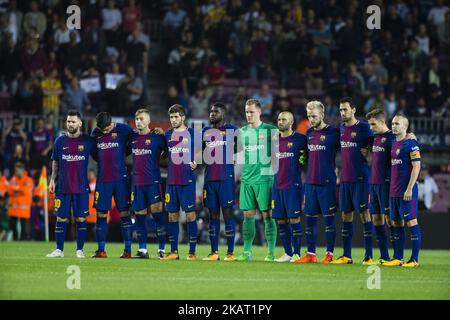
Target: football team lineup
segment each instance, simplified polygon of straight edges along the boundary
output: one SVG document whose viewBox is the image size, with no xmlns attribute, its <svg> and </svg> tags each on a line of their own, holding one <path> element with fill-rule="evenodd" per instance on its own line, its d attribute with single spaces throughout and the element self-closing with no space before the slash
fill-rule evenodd
<svg viewBox="0 0 450 320">
<path fill-rule="evenodd" d="M 111 114 L 103 111 L 96 116 L 96 126 L 90 135 L 81 133 L 82 119 L 78 112 L 69 110 L 66 120 L 67 132 L 56 139 L 52 156 L 52 173 L 48 190 L 55 195 L 55 213 L 57 217 L 55 230 L 56 250 L 46 256 L 50 258 L 63 257 L 67 225 L 72 211 L 76 222 L 76 257 L 84 258 L 89 185 L 87 179 L 88 160 L 90 156 L 97 162 L 98 178 L 95 190 L 94 206 L 97 212 L 96 232 L 98 247 L 92 258 L 106 258 L 107 216 L 113 197 L 120 213 L 124 249 L 120 257 L 148 259 L 146 218 L 150 213 L 156 222 L 159 259 L 164 260 L 178 260 L 179 217 L 182 211 L 186 216 L 189 253 L 186 260 L 197 260 L 196 170 L 201 162 L 205 164 L 203 192 L 203 204 L 209 216 L 209 233 L 212 251 L 202 260 L 219 261 L 220 212 L 223 216 L 227 246 L 225 261 L 251 261 L 255 234 L 255 216 L 258 209 L 263 219 L 267 251 L 264 261 L 307 263 L 317 263 L 316 245 L 318 234 L 318 219 L 321 214 L 325 225 L 326 251 L 321 264 L 353 264 L 352 247 L 354 216 L 359 215 L 363 225 L 364 245 L 363 265 L 375 265 L 411 267 L 418 267 L 421 236 L 417 215 L 417 180 L 420 170 L 420 150 L 415 135 L 408 133 L 408 119 L 402 115 L 395 115 L 389 130 L 385 112 L 378 108 L 366 114 L 367 121 L 360 121 L 355 117 L 356 107 L 350 98 L 341 98 L 339 107 L 342 123 L 338 130 L 325 123 L 325 106 L 319 101 L 311 101 L 305 106 L 310 126 L 305 135 L 293 131 L 294 117 L 291 112 L 280 112 L 276 126 L 262 122 L 260 101 L 251 98 L 245 103 L 246 126 L 239 128 L 226 122 L 226 106 L 219 102 L 211 104 L 209 118 L 210 124 L 201 131 L 186 127 L 185 109 L 177 104 L 167 109 L 171 127 L 165 132 L 158 128 L 150 130 L 150 109 L 142 108 L 135 112 L 135 131 L 127 125 L 112 122 Z M 235 256 L 236 223 L 232 216 L 235 199 L 235 177 L 234 166 L 237 161 L 243 165 L 239 197 L 239 208 L 244 212 L 243 231 L 244 248 L 242 254 Z M 338 258 L 334 257 L 336 233 L 336 213 L 341 213 L 343 252 Z M 163 197 L 160 167 L 160 158 L 167 158 L 167 181 Z M 339 197 L 337 202 L 337 181 L 335 159 L 339 149 L 341 154 Z M 410 257 L 403 257 L 407 226 L 410 232 L 412 249 Z M 132 157 L 131 188 L 128 183 L 125 159 L 129 153 Z M 280 258 L 275 258 L 275 248 L 278 234 L 283 245 L 284 253 Z M 132 256 L 133 229 L 136 230 L 139 248 L 136 255 Z M 373 252 L 374 232 L 381 258 L 375 260 Z M 305 223 L 306 253 L 301 255 L 303 230 Z M 165 252 L 166 236 L 170 243 L 170 252 Z M 372 160 L 370 167 L 367 158 L 370 152 Z M 389 251 L 389 241 L 393 249 L 393 255 Z M 302 182 L 302 169 L 306 172 Z"/>
</svg>

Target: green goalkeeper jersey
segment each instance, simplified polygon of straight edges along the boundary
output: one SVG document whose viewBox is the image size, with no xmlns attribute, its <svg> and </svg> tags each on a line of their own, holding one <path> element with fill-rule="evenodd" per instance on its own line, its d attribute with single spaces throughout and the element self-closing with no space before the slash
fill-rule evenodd
<svg viewBox="0 0 450 320">
<path fill-rule="evenodd" d="M 241 130 L 241 141 L 243 145 L 244 153 L 244 164 L 242 174 L 242 183 L 249 184 L 254 184 L 273 183 L 274 177 L 271 160 L 271 140 L 278 136 L 278 128 L 272 125 L 264 123 L 260 123 L 262 124 L 256 128 L 252 128 L 250 125 L 244 126 Z"/>
</svg>

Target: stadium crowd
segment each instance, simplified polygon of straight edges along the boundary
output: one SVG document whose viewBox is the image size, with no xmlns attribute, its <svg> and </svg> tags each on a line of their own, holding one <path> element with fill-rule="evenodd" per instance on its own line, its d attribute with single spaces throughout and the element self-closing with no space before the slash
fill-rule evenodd
<svg viewBox="0 0 450 320">
<path fill-rule="evenodd" d="M 2 0 L 0 4 L 0 55 L 2 63 L 0 74 L 1 107 L 6 109 L 5 100 L 18 116 L 14 119 L 12 128 L 2 128 L 0 162 L 2 170 L 1 181 L 12 179 L 21 163 L 37 185 L 38 170 L 49 160 L 53 141 L 59 130 L 57 119 L 69 109 L 75 109 L 87 116 L 109 110 L 112 114 L 130 117 L 139 106 L 149 103 L 149 71 L 159 72 L 162 83 L 167 83 L 166 106 L 178 103 L 184 106 L 190 118 L 207 118 L 210 102 L 221 100 L 229 106 L 231 121 L 239 125 L 243 123 L 242 107 L 251 96 L 262 102 L 264 119 L 272 122 L 281 110 L 293 110 L 300 127 L 306 120 L 305 103 L 311 98 L 322 98 L 329 117 L 337 117 L 339 97 L 352 96 L 361 116 L 375 106 L 383 106 L 390 118 L 400 111 L 411 117 L 448 117 L 450 105 L 450 8 L 441 1 L 370 1 L 382 8 L 381 30 L 366 29 L 366 1 L 261 0 L 257 1 L 229 0 L 170 0 L 152 1 L 153 12 L 149 14 L 143 8 L 150 5 L 145 1 L 126 0 L 72 1 L 32 1 Z M 149 18 L 161 21 L 163 48 L 159 64 L 150 60 L 151 42 L 143 23 Z M 82 11 L 81 30 L 67 30 L 65 9 L 71 4 L 79 4 Z M 39 115 L 29 133 L 24 128 L 20 115 Z M 2 226 L 8 225 L 7 219 L 2 219 Z M 6 210 L 2 196 L 1 206 Z M 34 197 L 30 195 L 30 207 Z"/>
</svg>

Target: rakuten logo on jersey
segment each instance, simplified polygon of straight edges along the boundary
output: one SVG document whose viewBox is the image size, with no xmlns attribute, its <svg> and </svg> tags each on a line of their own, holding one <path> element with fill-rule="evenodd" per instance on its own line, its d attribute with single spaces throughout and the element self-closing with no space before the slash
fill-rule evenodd
<svg viewBox="0 0 450 320">
<path fill-rule="evenodd" d="M 189 152 L 189 148 L 175 147 L 169 147 L 168 149 L 170 153 L 187 153 Z"/>
<path fill-rule="evenodd" d="M 385 148 L 379 146 L 375 146 L 375 144 L 372 148 L 372 152 L 385 152 Z"/>
<path fill-rule="evenodd" d="M 275 154 L 276 158 L 281 159 L 290 158 L 294 157 L 294 153 L 284 152 L 278 152 Z"/>
<path fill-rule="evenodd" d="M 319 151 L 324 151 L 326 150 L 326 146 L 322 145 L 308 144 L 308 149 L 310 152 Z"/>
<path fill-rule="evenodd" d="M 220 141 L 206 141 L 206 147 L 212 148 L 224 146 L 227 146 L 227 141 L 222 141 L 218 140 Z"/>
<path fill-rule="evenodd" d="M 151 155 L 152 153 L 150 149 L 132 149 L 132 151 L 133 155 L 138 156 L 147 155 Z"/>
<path fill-rule="evenodd" d="M 97 148 L 103 150 L 115 148 L 117 148 L 119 147 L 119 143 L 117 142 L 107 142 L 109 143 L 102 142 L 97 144 Z"/>
<path fill-rule="evenodd" d="M 357 147 L 357 143 L 353 142 L 341 141 L 341 148 L 355 148 Z"/>
<path fill-rule="evenodd" d="M 263 150 L 265 148 L 264 145 L 248 145 L 250 146 L 245 146 L 245 150 L 248 152 L 253 152 L 259 150 Z"/>
<path fill-rule="evenodd" d="M 396 165 L 400 165 L 402 164 L 402 160 L 400 159 L 393 159 L 392 158 L 391 163 L 393 166 Z"/>
<path fill-rule="evenodd" d="M 62 160 L 64 160 L 68 162 L 85 161 L 85 156 L 75 155 L 62 155 Z"/>
</svg>

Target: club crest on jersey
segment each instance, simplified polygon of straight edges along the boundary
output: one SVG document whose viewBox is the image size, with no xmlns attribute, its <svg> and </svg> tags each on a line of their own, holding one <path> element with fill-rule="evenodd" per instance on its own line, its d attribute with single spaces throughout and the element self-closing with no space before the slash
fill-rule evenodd
<svg viewBox="0 0 450 320">
<path fill-rule="evenodd" d="M 400 151 L 400 149 L 397 149 L 396 151 L 396 155 L 399 155 Z"/>
<path fill-rule="evenodd" d="M 289 149 L 293 147 L 293 143 L 292 142 L 288 142 L 287 144 L 287 148 L 289 148 Z"/>
<path fill-rule="evenodd" d="M 220 135 L 223 136 L 227 135 L 226 134 L 226 132 L 224 131 L 220 131 Z"/>
<path fill-rule="evenodd" d="M 384 136 L 381 140 L 381 143 L 383 143 L 387 140 L 386 139 Z"/>
<path fill-rule="evenodd" d="M 78 145 L 78 149 L 81 153 L 84 149 L 84 145 Z"/>
<path fill-rule="evenodd" d="M 111 135 L 113 139 L 117 138 L 117 133 L 112 133 Z"/>
<path fill-rule="evenodd" d="M 151 141 L 150 139 L 146 139 L 145 142 L 146 145 L 150 145 Z"/>
<path fill-rule="evenodd" d="M 181 141 L 185 144 L 188 144 L 188 138 L 183 138 L 183 141 Z"/>
<path fill-rule="evenodd" d="M 357 134 L 356 132 L 352 132 L 351 134 L 351 138 L 355 138 Z"/>
<path fill-rule="evenodd" d="M 320 141 L 324 141 L 326 138 L 326 136 L 325 135 L 321 135 L 320 137 Z"/>
</svg>

